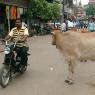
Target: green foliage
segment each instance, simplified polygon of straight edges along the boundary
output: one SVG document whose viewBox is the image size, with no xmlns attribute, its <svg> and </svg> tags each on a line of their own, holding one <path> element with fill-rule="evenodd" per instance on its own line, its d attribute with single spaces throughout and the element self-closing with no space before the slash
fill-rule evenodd
<svg viewBox="0 0 95 95">
<path fill-rule="evenodd" d="M 38 19 L 42 21 L 46 21 L 51 20 L 58 19 L 60 15 L 60 8 L 58 4 L 59 3 L 49 3 L 45 0 L 30 0 L 29 13 L 30 17 L 35 18 L 33 19 Z"/>
<path fill-rule="evenodd" d="M 95 14 L 95 6 L 91 5 L 88 5 L 90 6 L 85 9 L 88 16 L 91 16 L 89 15 L 94 16 Z"/>
</svg>

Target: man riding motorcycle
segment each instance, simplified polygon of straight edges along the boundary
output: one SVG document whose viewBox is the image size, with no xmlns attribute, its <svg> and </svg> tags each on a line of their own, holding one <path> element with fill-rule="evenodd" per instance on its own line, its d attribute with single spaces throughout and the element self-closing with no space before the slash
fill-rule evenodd
<svg viewBox="0 0 95 95">
<path fill-rule="evenodd" d="M 15 50 L 17 52 L 17 56 L 20 56 L 21 58 L 21 63 L 23 66 L 27 66 L 28 56 L 27 55 L 28 47 L 27 42 L 27 38 L 29 35 L 29 33 L 27 27 L 23 26 L 22 27 L 22 22 L 20 18 L 17 18 L 15 24 L 16 27 L 12 28 L 8 35 L 5 39 L 6 40 L 12 39 L 11 40 L 11 41 L 17 42 Z"/>
</svg>

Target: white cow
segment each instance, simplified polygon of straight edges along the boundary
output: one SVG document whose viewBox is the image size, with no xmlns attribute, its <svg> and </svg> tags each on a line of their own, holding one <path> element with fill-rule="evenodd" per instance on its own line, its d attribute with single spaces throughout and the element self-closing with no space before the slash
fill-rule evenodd
<svg viewBox="0 0 95 95">
<path fill-rule="evenodd" d="M 75 65 L 77 62 L 77 60 L 94 60 L 95 58 L 95 32 L 91 33 L 87 33 L 71 32 L 72 31 L 64 32 L 60 32 L 60 30 L 54 30 L 52 33 L 52 44 L 57 46 L 55 47 L 60 50 L 60 51 L 64 57 L 65 61 L 68 63 L 68 67 L 69 73 L 67 79 L 68 80 L 65 80 L 66 83 L 71 84 L 74 82 L 74 76 L 73 78 L 74 73 Z"/>
</svg>

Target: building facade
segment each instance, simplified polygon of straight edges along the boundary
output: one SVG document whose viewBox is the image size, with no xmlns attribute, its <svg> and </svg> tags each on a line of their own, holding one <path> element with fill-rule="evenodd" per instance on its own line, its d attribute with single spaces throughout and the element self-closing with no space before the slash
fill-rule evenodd
<svg viewBox="0 0 95 95">
<path fill-rule="evenodd" d="M 93 4 L 92 5 L 94 4 L 95 6 L 95 0 L 89 0 L 89 4 Z"/>
<path fill-rule="evenodd" d="M 10 5 L 21 7 L 26 8 L 28 7 L 28 1 L 30 0 L 0 0 L 0 3 Z"/>
<path fill-rule="evenodd" d="M 60 11 L 61 19 L 63 22 L 62 18 L 64 19 L 68 19 L 69 17 L 72 13 L 73 0 L 60 0 L 62 5 L 61 8 L 61 13 Z M 62 16 L 63 16 L 64 17 L 62 17 Z"/>
<path fill-rule="evenodd" d="M 14 27 L 16 18 L 24 17 L 23 18 L 25 21 L 26 17 L 25 19 L 24 16 L 27 12 L 28 10 L 28 1 L 30 0 L 0 0 L 0 37 L 3 35 L 7 34 L 7 31 L 11 31 L 9 30 Z M 6 30 L 6 34 L 5 32 Z"/>
<path fill-rule="evenodd" d="M 62 12 L 64 16 L 64 19 L 68 19 L 70 17 L 68 16 L 72 14 L 72 12 L 73 0 L 61 0 L 63 5 Z"/>
</svg>

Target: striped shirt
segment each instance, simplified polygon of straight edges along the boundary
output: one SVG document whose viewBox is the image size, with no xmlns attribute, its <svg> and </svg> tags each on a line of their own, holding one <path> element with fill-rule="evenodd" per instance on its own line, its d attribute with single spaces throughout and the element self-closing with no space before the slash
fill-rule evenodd
<svg viewBox="0 0 95 95">
<path fill-rule="evenodd" d="M 22 40 L 22 39 L 25 35 L 29 36 L 29 33 L 27 28 L 22 26 L 20 30 L 17 29 L 17 27 L 14 28 L 10 31 L 9 36 L 11 36 L 13 39 L 13 41 L 17 41 L 20 40 L 18 41 Z M 17 45 L 19 47 L 26 46 L 26 41 L 24 42 L 18 42 Z"/>
</svg>

